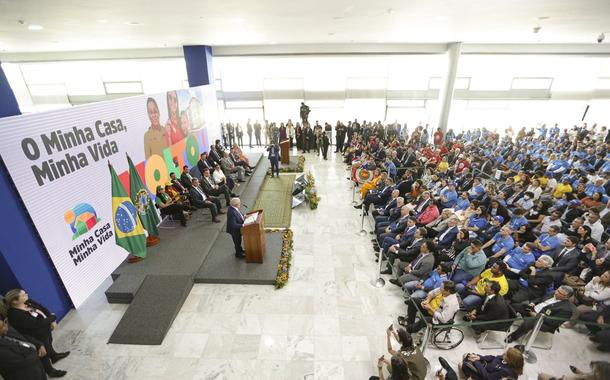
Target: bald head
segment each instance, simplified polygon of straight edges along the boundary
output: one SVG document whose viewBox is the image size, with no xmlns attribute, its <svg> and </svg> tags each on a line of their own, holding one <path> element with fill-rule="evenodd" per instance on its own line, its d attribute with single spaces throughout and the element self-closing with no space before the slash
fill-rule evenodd
<svg viewBox="0 0 610 380">
<path fill-rule="evenodd" d="M 235 197 L 230 200 L 230 205 L 233 207 L 239 208 L 241 204 L 240 199 L 236 197 Z"/>
</svg>

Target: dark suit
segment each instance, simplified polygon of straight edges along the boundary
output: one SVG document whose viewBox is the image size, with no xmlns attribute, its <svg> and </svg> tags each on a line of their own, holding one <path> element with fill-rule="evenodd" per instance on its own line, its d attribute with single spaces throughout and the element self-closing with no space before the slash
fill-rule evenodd
<svg viewBox="0 0 610 380">
<path fill-rule="evenodd" d="M 395 222 L 391 223 L 388 227 L 390 228 L 390 232 L 386 233 L 385 231 L 381 231 L 377 235 L 377 241 L 382 243 L 385 237 L 394 237 L 399 234 L 403 232 L 407 226 L 408 216 L 401 217 Z"/>
<path fill-rule="evenodd" d="M 567 320 L 572 316 L 574 309 L 573 304 L 567 300 L 563 300 L 544 307 L 539 313 L 549 317 L 561 318 L 558 320 L 545 318 L 540 331 L 547 332 L 554 332 Z M 537 319 L 527 319 L 521 324 L 517 330 L 510 334 L 509 339 L 513 341 L 523 336 L 534 328 Z M 524 305 L 515 309 L 523 315 L 528 316 L 527 309 Z"/>
<path fill-rule="evenodd" d="M 408 282 L 422 280 L 428 276 L 433 269 L 434 263 L 434 255 L 431 253 L 429 253 L 424 256 L 420 253 L 418 257 L 410 263 L 404 263 L 402 262 L 398 264 L 400 270 L 398 274 L 403 273 L 397 280 L 402 284 L 404 284 Z M 411 265 L 411 270 L 408 274 L 401 271 L 409 265 Z"/>
<path fill-rule="evenodd" d="M 244 223 L 244 218 L 240 211 L 236 210 L 233 206 L 228 208 L 226 231 L 231 235 L 234 243 L 236 255 L 237 256 L 243 255 L 244 251 L 241 245 L 241 229 Z"/>
<path fill-rule="evenodd" d="M 378 192 L 376 191 L 372 191 L 367 194 L 363 202 L 363 208 L 368 211 L 368 208 L 371 203 L 374 205 L 381 205 L 387 202 L 390 198 L 393 190 L 392 186 L 385 186 L 382 190 Z"/>
<path fill-rule="evenodd" d="M 223 195 L 226 201 L 226 205 L 229 206 L 230 202 L 231 192 L 228 187 L 229 186 L 223 185 L 215 185 L 211 176 L 206 178 L 205 176 L 200 180 L 201 186 L 205 193 L 209 196 L 214 196 Z"/>
<path fill-rule="evenodd" d="M 39 380 L 48 379 L 37 353 L 38 348 L 44 344 L 33 338 L 22 335 L 15 329 L 9 326 L 7 335 L 0 337 L 0 375 L 6 380 Z"/>
<path fill-rule="evenodd" d="M 523 269 L 519 274 L 519 278 L 526 280 L 528 285 L 527 287 L 521 286 L 517 280 L 511 280 L 509 281 L 511 289 L 517 291 L 511 298 L 513 304 L 516 304 L 526 302 L 536 302 L 543 298 L 553 283 L 553 277 L 552 272 L 548 269 L 544 269 L 537 272 L 535 276 L 531 276 L 530 271 L 534 266 L 533 264 L 528 267 Z"/>
<path fill-rule="evenodd" d="M 425 242 L 425 239 L 420 239 L 416 241 L 414 239 L 410 244 L 406 245 L 401 243 L 397 252 L 398 253 L 388 252 L 388 268 L 391 268 L 397 258 L 403 262 L 410 262 L 414 260 L 419 254 L 421 245 Z"/>
<path fill-rule="evenodd" d="M 580 252 L 577 248 L 573 248 L 568 251 L 561 250 L 554 255 L 553 259 L 555 260 L 553 265 L 550 269 L 553 279 L 555 288 L 557 288 L 561 285 L 566 274 L 571 273 L 577 267 L 580 260 Z"/>
<path fill-rule="evenodd" d="M 213 219 L 216 219 L 217 214 L 221 207 L 220 201 L 214 197 L 209 197 L 205 194 L 201 188 L 197 189 L 195 187 L 191 187 L 189 190 L 191 205 L 199 209 L 204 208 L 209 208 L 211 212 Z"/>
<path fill-rule="evenodd" d="M 193 177 L 189 174 L 191 173 L 185 173 L 183 172 L 180 177 L 180 181 L 183 186 L 188 189 L 190 189 L 192 186 L 192 179 Z"/>
<path fill-rule="evenodd" d="M 209 172 L 213 172 L 214 169 L 207 160 L 203 159 L 201 159 L 197 162 L 197 166 L 201 174 L 203 175 L 205 169 L 207 169 L 211 171 Z"/>
<path fill-rule="evenodd" d="M 271 175 L 273 176 L 274 172 L 279 178 L 279 166 L 280 154 L 280 150 L 279 145 L 275 144 L 267 148 L 268 156 L 271 166 Z"/>
<path fill-rule="evenodd" d="M 497 294 L 485 303 L 485 300 L 477 309 L 476 320 L 481 322 L 486 321 L 503 320 L 509 318 L 509 308 L 504 299 L 501 295 Z M 489 324 L 477 326 L 477 325 L 472 326 L 474 331 L 478 333 L 488 330 L 505 331 L 513 322 L 498 322 L 500 323 Z"/>
<path fill-rule="evenodd" d="M 457 236 L 459 232 L 459 228 L 456 226 L 452 227 L 448 227 L 445 231 L 439 233 L 438 236 L 437 247 L 440 249 L 448 248 L 450 247 Z"/>
</svg>

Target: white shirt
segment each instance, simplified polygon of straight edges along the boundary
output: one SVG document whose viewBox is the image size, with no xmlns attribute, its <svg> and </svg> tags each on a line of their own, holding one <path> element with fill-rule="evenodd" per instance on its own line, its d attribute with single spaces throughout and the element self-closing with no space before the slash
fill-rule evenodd
<svg viewBox="0 0 610 380">
<path fill-rule="evenodd" d="M 591 237 L 597 241 L 597 242 L 601 242 L 602 240 L 602 235 L 604 231 L 604 228 L 599 219 L 596 223 L 592 224 L 587 220 L 583 225 L 588 226 L 591 228 Z"/>
<path fill-rule="evenodd" d="M 561 228 L 562 226 L 561 221 L 560 219 L 554 220 L 556 221 L 551 220 L 550 216 L 545 216 L 542 221 L 541 223 L 541 227 L 540 229 L 541 233 L 548 233 L 549 228 L 552 226 L 557 226 Z"/>
<path fill-rule="evenodd" d="M 194 187 L 197 192 L 200 193 L 204 201 L 208 198 L 207 197 L 203 191 L 201 190 L 199 186 L 195 186 L 197 187 Z"/>
<path fill-rule="evenodd" d="M 213 178 L 216 184 L 220 184 L 221 183 L 226 182 L 226 177 L 222 171 L 215 170 L 213 173 Z"/>
<path fill-rule="evenodd" d="M 534 310 L 536 313 L 540 313 L 542 309 L 543 309 L 548 306 L 558 302 L 560 302 L 560 300 L 558 300 L 554 297 L 552 297 L 547 300 L 536 305 L 535 304 Z"/>
</svg>

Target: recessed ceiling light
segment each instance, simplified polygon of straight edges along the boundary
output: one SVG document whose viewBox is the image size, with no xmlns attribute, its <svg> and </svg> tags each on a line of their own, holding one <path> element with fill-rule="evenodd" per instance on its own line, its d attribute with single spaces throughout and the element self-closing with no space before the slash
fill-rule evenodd
<svg viewBox="0 0 610 380">
<path fill-rule="evenodd" d="M 346 18 L 343 16 L 336 16 L 332 18 L 335 20 L 342 20 Z"/>
<path fill-rule="evenodd" d="M 28 29 L 32 31 L 37 31 L 45 29 L 42 27 L 44 26 L 32 24 L 30 25 L 28 25 Z"/>
<path fill-rule="evenodd" d="M 541 16 L 536 18 L 538 19 L 536 20 L 547 20 L 551 18 L 547 16 Z"/>
<path fill-rule="evenodd" d="M 138 26 L 143 25 L 139 22 L 133 21 L 128 21 L 123 24 L 133 26 Z"/>
<path fill-rule="evenodd" d="M 97 20 L 96 21 L 96 22 L 101 23 L 106 23 L 109 21 L 105 19 L 99 19 Z"/>
<path fill-rule="evenodd" d="M 232 22 L 238 24 L 243 22 L 244 20 L 243 18 L 237 17 L 235 18 L 234 19 L 233 17 Z"/>
<path fill-rule="evenodd" d="M 328 35 L 331 36 L 335 35 L 335 32 L 329 32 Z"/>
</svg>

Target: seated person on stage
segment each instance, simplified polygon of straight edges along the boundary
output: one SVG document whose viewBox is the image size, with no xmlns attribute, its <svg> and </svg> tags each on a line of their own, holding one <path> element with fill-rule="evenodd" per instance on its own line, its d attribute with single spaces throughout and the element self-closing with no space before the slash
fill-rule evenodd
<svg viewBox="0 0 610 380">
<path fill-rule="evenodd" d="M 169 196 L 175 203 L 183 205 L 188 211 L 190 215 L 190 203 L 188 193 L 187 191 L 187 194 L 182 194 L 178 192 L 172 184 L 173 183 L 169 182 L 165 185 L 165 190 L 166 192 Z"/>
<path fill-rule="evenodd" d="M 207 168 L 211 170 L 213 169 L 215 164 L 213 160 L 210 159 L 207 153 L 208 152 L 204 152 L 200 154 L 200 158 L 197 163 L 197 167 L 198 167 L 200 173 L 203 173 L 203 170 Z"/>
<path fill-rule="evenodd" d="M 255 167 L 250 165 L 250 161 L 249 160 L 238 145 L 234 145 L 232 149 L 231 150 L 232 158 L 235 164 L 236 165 L 241 166 L 248 171 L 249 171 L 255 168 Z"/>
<path fill-rule="evenodd" d="M 186 226 L 187 224 L 186 220 L 188 213 L 188 208 L 182 204 L 177 202 L 173 199 L 170 196 L 165 190 L 163 186 L 159 185 L 156 190 L 156 195 L 155 202 L 160 211 L 162 217 L 168 216 L 172 216 L 174 219 L 179 220 L 182 226 Z"/>
<path fill-rule="evenodd" d="M 421 301 L 420 306 L 421 311 L 424 315 L 425 321 L 421 319 L 415 322 L 418 313 L 414 304 L 420 300 L 412 298 L 410 302 L 407 302 L 408 308 L 407 313 L 407 317 L 398 317 L 398 323 L 406 327 L 409 333 L 415 333 L 421 330 L 426 325 L 426 321 L 431 322 L 434 324 L 446 324 L 454 320 L 455 315 L 459 309 L 459 302 L 455 288 L 455 284 L 451 281 L 446 281 L 441 284 L 441 287 L 433 290 L 428 294 L 425 300 Z"/>
<path fill-rule="evenodd" d="M 388 259 L 387 268 L 382 274 L 391 274 L 394 263 L 397 258 L 404 262 L 410 262 L 416 258 L 419 254 L 421 245 L 425 242 L 426 234 L 426 230 L 423 228 L 417 228 L 414 237 L 412 241 L 395 244 L 389 247 L 387 255 Z"/>
<path fill-rule="evenodd" d="M 562 284 L 554 293 L 551 297 L 537 304 L 532 303 L 528 304 L 518 304 L 514 306 L 516 311 L 525 317 L 537 317 L 541 315 L 548 317 L 561 318 L 555 319 L 545 318 L 540 331 L 547 332 L 555 332 L 565 320 L 569 320 L 573 312 L 573 306 L 569 300 L 573 293 L 573 288 Z M 536 325 L 537 319 L 525 319 L 515 332 L 507 336 L 506 342 L 511 343 L 519 339 L 533 329 Z"/>
<path fill-rule="evenodd" d="M 457 284 L 469 281 L 474 277 L 480 275 L 485 267 L 487 261 L 487 257 L 481 248 L 482 244 L 477 238 L 471 241 L 470 246 L 462 250 L 455 259 L 452 265 L 452 273 L 450 279 Z"/>
<path fill-rule="evenodd" d="M 425 280 L 417 280 L 405 283 L 402 288 L 406 291 L 405 298 L 425 299 L 428 293 L 434 289 L 439 288 L 441 284 L 449 279 L 448 277 L 451 267 L 449 263 L 441 263 L 436 268 Z"/>
<path fill-rule="evenodd" d="M 534 243 L 528 242 L 519 247 L 514 248 L 504 256 L 503 262 L 507 265 L 507 270 L 505 273 L 507 277 L 513 279 L 517 279 L 520 272 L 524 269 L 528 267 L 536 261 L 536 259 L 532 252 L 534 248 Z"/>
<path fill-rule="evenodd" d="M 554 282 L 555 289 L 560 285 L 561 285 L 566 275 L 572 273 L 578 266 L 580 259 L 581 252 L 576 246 L 578 243 L 578 237 L 570 236 L 564 240 L 564 248 L 555 255 L 554 256 L 554 263 L 550 269 Z"/>
<path fill-rule="evenodd" d="M 482 247 L 488 257 L 494 261 L 502 259 L 505 254 L 510 251 L 514 248 L 514 241 L 510 233 L 510 228 L 507 226 L 503 226 L 500 230 L 493 238 L 485 243 Z"/>
<path fill-rule="evenodd" d="M 231 193 L 227 185 L 217 185 L 212 177 L 209 169 L 204 169 L 204 172 L 202 173 L 201 186 L 205 193 L 209 196 L 215 196 L 224 195 L 226 202 L 227 207 L 230 205 Z"/>
<path fill-rule="evenodd" d="M 45 372 L 51 377 L 63 377 L 67 372 L 55 369 L 52 364 L 68 356 L 71 352 L 56 352 L 53 346 L 53 342 L 52 331 L 57 328 L 56 316 L 42 305 L 30 299 L 25 291 L 21 289 L 14 289 L 7 292 L 4 299 L 4 304 L 8 308 L 6 315 L 11 326 L 15 328 L 19 333 L 25 336 L 30 337 L 39 342 L 44 346 L 45 355 L 40 356 Z"/>
<path fill-rule="evenodd" d="M 490 281 L 485 284 L 485 298 L 482 304 L 477 308 L 472 310 L 462 318 L 466 321 L 480 322 L 485 321 L 504 320 L 509 319 L 509 308 L 503 296 L 499 294 L 500 290 L 500 286 L 498 282 Z M 477 338 L 486 330 L 506 330 L 513 322 L 499 322 L 494 324 L 474 325 L 472 326 Z"/>
<path fill-rule="evenodd" d="M 542 255 L 532 264 L 520 271 L 518 280 L 510 280 L 509 284 L 512 296 L 510 297 L 512 303 L 515 304 L 526 302 L 537 302 L 543 298 L 552 287 L 553 279 L 550 269 L 553 265 L 554 261 L 549 255 Z"/>
<path fill-rule="evenodd" d="M 402 287 L 406 282 L 417 281 L 425 279 L 434 268 L 434 253 L 435 249 L 434 244 L 430 241 L 424 241 L 419 248 L 420 253 L 412 262 L 398 262 L 397 279 L 390 279 L 390 283 L 400 287 Z"/>
<path fill-rule="evenodd" d="M 434 240 L 437 246 L 438 250 L 446 249 L 450 247 L 457 236 L 459 232 L 459 228 L 458 226 L 459 220 L 456 218 L 450 218 L 448 222 L 445 230 L 440 232 Z"/>
<path fill-rule="evenodd" d="M 485 295 L 485 284 L 489 281 L 499 282 L 501 289 L 499 294 L 503 296 L 507 294 L 509 289 L 509 285 L 504 273 L 506 266 L 503 262 L 497 262 L 477 276 L 470 280 L 466 285 L 460 284 L 456 284 L 456 288 L 462 299 L 464 308 L 467 312 L 479 306 L 483 302 Z"/>
<path fill-rule="evenodd" d="M 220 161 L 221 166 L 225 174 L 232 177 L 234 181 L 241 182 L 245 182 L 245 176 L 246 172 L 243 167 L 236 166 L 230 158 L 228 152 L 223 152 L 223 156 Z"/>
<path fill-rule="evenodd" d="M 215 223 L 220 223 L 220 221 L 217 217 L 218 214 L 224 214 L 221 209 L 221 204 L 219 199 L 215 197 L 207 195 L 202 189 L 199 185 L 199 180 L 195 178 L 192 182 L 192 185 L 190 191 L 190 198 L 192 206 L 198 209 L 205 208 L 209 208 L 211 212 L 212 216 L 212 221 Z"/>
<path fill-rule="evenodd" d="M 191 185 L 193 177 L 190 173 L 190 168 L 186 165 L 184 166 L 183 167 L 182 172 L 180 177 L 180 181 L 181 183 L 185 188 L 189 189 Z"/>
<path fill-rule="evenodd" d="M 170 181 L 175 191 L 176 191 L 180 194 L 183 194 L 188 195 L 188 188 L 184 186 L 183 185 L 174 172 L 170 172 Z"/>
<path fill-rule="evenodd" d="M 9 324 L 7 319 L 0 317 L 0 376 L 7 380 L 19 379 L 36 380 L 46 380 L 47 378 L 41 359 L 47 355 L 44 345 L 39 341 L 31 337 L 27 337 L 21 334 Z M 58 370 L 50 377 L 62 377 L 67 372 L 63 371 Z"/>
<path fill-rule="evenodd" d="M 222 170 L 220 164 L 215 164 L 214 166 L 214 170 L 212 174 L 213 179 L 214 181 L 218 186 L 225 185 L 232 191 L 235 187 L 235 183 L 231 177 L 227 177 Z"/>
</svg>

